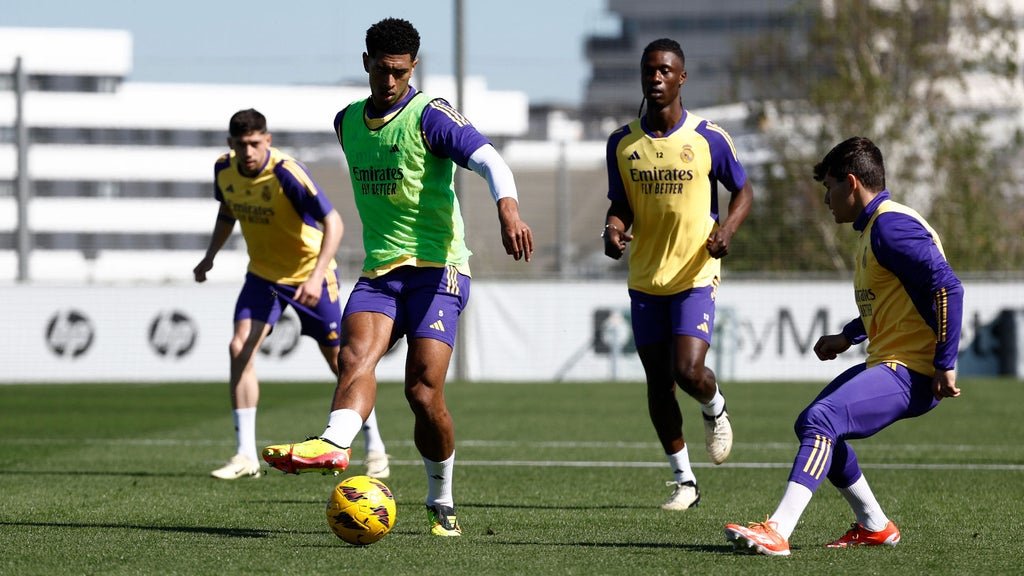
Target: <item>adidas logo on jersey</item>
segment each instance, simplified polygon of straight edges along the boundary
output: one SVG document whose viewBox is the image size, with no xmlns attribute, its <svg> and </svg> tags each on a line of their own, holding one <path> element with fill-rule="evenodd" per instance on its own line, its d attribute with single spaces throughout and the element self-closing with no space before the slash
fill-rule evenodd
<svg viewBox="0 0 1024 576">
<path fill-rule="evenodd" d="M 443 324 L 441 320 L 436 321 L 430 325 L 431 328 L 436 330 L 440 332 L 445 332 L 445 329 Z"/>
<path fill-rule="evenodd" d="M 705 333 L 709 333 L 709 327 L 707 322 L 701 322 L 697 327 L 697 329 Z"/>
<path fill-rule="evenodd" d="M 629 156 L 628 159 L 632 161 L 639 160 L 640 156 L 638 152 L 634 150 Z"/>
</svg>

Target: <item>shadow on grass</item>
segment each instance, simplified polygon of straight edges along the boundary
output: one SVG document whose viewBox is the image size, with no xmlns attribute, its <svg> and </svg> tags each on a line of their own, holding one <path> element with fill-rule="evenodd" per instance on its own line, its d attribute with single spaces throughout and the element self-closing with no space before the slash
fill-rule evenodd
<svg viewBox="0 0 1024 576">
<path fill-rule="evenodd" d="M 637 506 L 617 505 L 546 505 L 526 504 L 464 503 L 460 502 L 456 504 L 459 509 L 501 509 L 524 510 L 554 510 L 577 511 L 613 510 L 635 510 Z M 292 505 L 298 505 L 307 506 L 311 504 L 321 504 L 326 502 L 326 496 L 322 499 L 258 499 L 250 498 L 243 501 L 249 504 Z M 424 509 L 424 504 L 422 500 L 409 501 L 403 500 L 396 500 L 396 505 L 403 510 L 415 508 Z"/>
<path fill-rule="evenodd" d="M 458 509 L 499 509 L 522 510 L 543 510 L 586 511 L 609 510 L 636 510 L 636 506 L 622 505 L 553 505 L 519 504 L 481 503 L 469 503 L 457 502 Z M 326 496 L 322 499 L 261 499 L 251 498 L 242 500 L 248 504 L 293 505 L 307 506 L 311 504 L 321 504 L 326 502 Z M 400 509 L 405 510 L 416 508 L 423 509 L 424 504 L 422 500 L 409 501 L 405 500 L 396 500 L 396 504 Z"/>
<path fill-rule="evenodd" d="M 49 522 L 0 522 L 0 526 L 53 528 L 118 529 L 138 530 L 190 534 L 198 534 L 242 538 L 267 538 L 280 533 L 294 533 L 290 531 L 241 528 L 232 528 L 193 526 L 161 526 L 103 523 Z"/>
<path fill-rule="evenodd" d="M 568 511 L 591 510 L 636 510 L 637 507 L 623 504 L 591 505 L 570 505 L 532 504 L 528 503 L 518 504 L 496 503 L 470 503 L 458 502 L 456 506 L 460 509 L 466 508 L 499 509 L 546 510 L 564 510 Z"/>
<path fill-rule="evenodd" d="M 730 545 L 710 545 L 639 542 L 563 542 L 507 541 L 500 544 L 515 546 L 528 546 L 532 547 L 541 546 L 554 546 L 580 548 L 633 549 L 653 549 L 680 550 L 693 552 L 734 555 L 734 548 Z"/>
<path fill-rule="evenodd" d="M 198 477 L 205 476 L 200 474 L 183 472 L 174 473 L 164 472 L 128 471 L 111 471 L 107 470 L 101 471 L 77 470 L 0 470 L 0 476 L 8 475 L 11 476 L 34 476 L 47 475 L 68 477 L 68 476 L 123 477 L 150 478 L 177 478 Z"/>
<path fill-rule="evenodd" d="M 686 551 L 707 554 L 727 555 L 732 556 L 737 554 L 731 544 L 714 545 L 706 544 L 622 541 L 612 542 L 577 541 L 540 541 L 504 540 L 500 534 L 486 532 L 480 533 L 464 532 L 464 536 L 472 539 L 474 543 L 489 542 L 496 546 L 536 547 L 586 549 L 636 550 L 638 549 Z M 425 531 L 399 525 L 391 531 L 391 535 L 399 535 L 405 537 L 416 537 L 425 535 Z"/>
</svg>

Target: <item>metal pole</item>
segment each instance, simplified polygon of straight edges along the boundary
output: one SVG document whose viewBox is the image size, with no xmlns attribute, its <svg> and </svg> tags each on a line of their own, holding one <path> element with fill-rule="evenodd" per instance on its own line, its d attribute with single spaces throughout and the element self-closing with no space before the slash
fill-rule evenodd
<svg viewBox="0 0 1024 576">
<path fill-rule="evenodd" d="M 465 114 L 464 83 L 465 68 L 464 45 L 464 0 L 454 0 L 454 21 L 453 25 L 454 33 L 454 71 L 456 92 L 454 105 L 455 109 Z M 457 197 L 461 197 L 462 173 L 457 167 L 455 173 L 455 190 Z"/>
<path fill-rule="evenodd" d="M 456 101 L 454 105 L 457 110 L 464 112 L 464 73 L 465 69 L 464 60 L 464 7 L 463 0 L 454 0 L 454 21 L 453 25 L 454 35 L 454 64 L 456 91 Z M 460 322 L 460 327 L 457 332 L 454 376 L 457 381 L 466 381 L 468 374 L 468 359 L 466 355 L 469 328 L 466 322 Z M 454 176 L 454 186 L 456 199 L 460 199 L 463 179 L 462 170 L 456 165 Z M 463 314 L 463 320 L 469 320 L 469 316 Z"/>
<path fill-rule="evenodd" d="M 17 281 L 23 283 L 30 281 L 29 259 L 32 249 L 31 244 L 32 240 L 29 222 L 29 204 L 30 200 L 28 166 L 28 139 L 27 130 L 24 118 L 24 96 L 27 88 L 26 77 L 21 57 L 19 55 L 15 61 L 14 77 L 15 83 L 15 145 L 17 157 L 17 165 L 16 188 L 18 212 L 17 235 L 17 244 L 18 264 Z"/>
<path fill-rule="evenodd" d="M 556 200 L 557 204 L 556 211 L 558 258 L 558 270 L 560 278 L 565 279 L 570 276 L 570 260 L 572 256 L 570 202 L 570 180 L 568 162 L 568 148 L 566 140 L 560 140 L 559 145 Z"/>
<path fill-rule="evenodd" d="M 455 108 L 463 112 L 464 103 L 464 79 L 465 69 L 464 46 L 464 4 L 463 0 L 455 0 L 454 11 L 454 65 L 456 88 L 456 97 Z"/>
</svg>

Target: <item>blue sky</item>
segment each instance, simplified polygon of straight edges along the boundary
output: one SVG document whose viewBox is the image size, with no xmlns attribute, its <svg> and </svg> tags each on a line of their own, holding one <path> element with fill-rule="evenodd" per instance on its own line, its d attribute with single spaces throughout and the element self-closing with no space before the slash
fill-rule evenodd
<svg viewBox="0 0 1024 576">
<path fill-rule="evenodd" d="M 408 19 L 419 29 L 422 40 L 420 73 L 451 74 L 454 68 L 454 0 L 394 0 L 390 2 L 323 0 L 225 2 L 190 0 L 151 3 L 134 0 L 24 0 L 9 3 L 0 14 L 0 26 L 105 28 L 129 30 L 134 36 L 134 69 L 130 79 L 141 81 L 254 83 L 331 83 L 343 80 L 364 80 L 360 57 L 366 28 L 381 18 L 392 16 Z M 583 44 L 586 35 L 616 33 L 617 20 L 605 11 L 606 0 L 465 0 L 466 70 L 469 75 L 484 76 L 492 89 L 526 91 L 532 103 L 580 104 L 589 72 Z"/>
</svg>

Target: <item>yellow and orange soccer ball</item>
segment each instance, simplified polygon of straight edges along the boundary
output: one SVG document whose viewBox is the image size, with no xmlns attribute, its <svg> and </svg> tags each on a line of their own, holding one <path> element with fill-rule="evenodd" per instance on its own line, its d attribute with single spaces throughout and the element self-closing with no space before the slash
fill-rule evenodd
<svg viewBox="0 0 1024 576">
<path fill-rule="evenodd" d="M 384 483 L 377 479 L 362 475 L 347 478 L 339 483 L 332 491 L 326 507 L 326 518 L 331 530 L 341 539 L 353 545 L 367 545 L 382 539 L 394 526 L 397 510 L 392 492 Z"/>
</svg>

